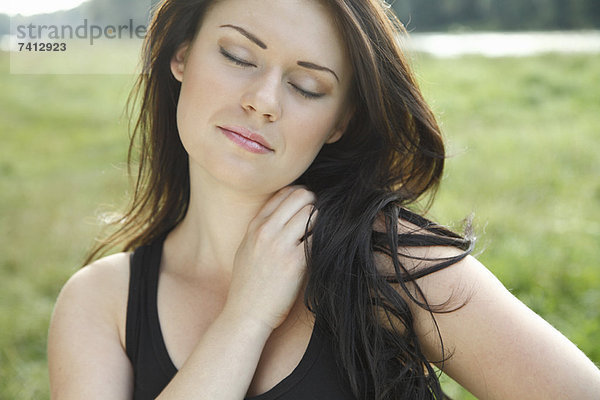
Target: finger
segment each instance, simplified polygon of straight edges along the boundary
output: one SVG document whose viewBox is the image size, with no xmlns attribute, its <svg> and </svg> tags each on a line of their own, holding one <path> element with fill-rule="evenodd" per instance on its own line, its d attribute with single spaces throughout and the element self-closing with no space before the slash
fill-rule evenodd
<svg viewBox="0 0 600 400">
<path fill-rule="evenodd" d="M 313 229 L 317 219 L 318 210 L 313 206 L 313 209 L 311 210 L 311 214 L 309 217 L 309 222 L 306 234 L 310 237 L 312 234 Z"/>
<path fill-rule="evenodd" d="M 297 185 L 295 186 L 287 186 L 281 189 L 272 196 L 262 208 L 256 216 L 254 220 L 262 221 L 270 216 L 285 199 L 297 189 L 302 187 Z"/>
<path fill-rule="evenodd" d="M 282 230 L 282 234 L 286 239 L 296 244 L 302 242 L 305 238 L 306 230 L 311 230 L 316 218 L 313 212 L 314 208 L 313 204 L 307 204 L 289 219 Z"/>
<path fill-rule="evenodd" d="M 312 232 L 317 219 L 318 210 L 313 205 L 310 212 L 306 229 L 301 240 L 302 241 L 312 236 Z"/>
<path fill-rule="evenodd" d="M 300 245 L 304 245 L 307 247 L 305 248 L 311 249 L 312 247 L 313 236 L 311 235 L 310 235 L 304 239 L 300 244 L 299 242 L 299 247 Z"/>
<path fill-rule="evenodd" d="M 285 200 L 280 203 L 278 207 L 274 210 L 265 223 L 271 224 L 278 228 L 282 228 L 300 211 L 305 207 L 310 206 L 306 209 L 309 211 L 305 215 L 305 223 L 306 221 L 313 204 L 316 199 L 315 194 L 303 188 L 300 188 L 291 193 Z"/>
</svg>

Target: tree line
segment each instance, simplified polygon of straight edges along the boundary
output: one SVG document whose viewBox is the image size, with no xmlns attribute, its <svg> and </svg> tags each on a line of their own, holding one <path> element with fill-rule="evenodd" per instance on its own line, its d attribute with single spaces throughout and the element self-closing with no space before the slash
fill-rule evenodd
<svg viewBox="0 0 600 400">
<path fill-rule="evenodd" d="M 559 30 L 582 29 L 600 29 L 600 0 L 388 0 L 398 16 L 408 29 L 421 32 L 426 31 L 467 30 Z"/>
<path fill-rule="evenodd" d="M 410 31 L 424 32 L 429 31 L 465 30 L 559 30 L 582 29 L 600 29 L 600 0 L 387 0 L 400 19 Z M 52 14 L 52 21 L 57 22 L 71 22 L 80 20 L 82 15 L 94 17 L 99 20 L 114 21 L 116 16 L 139 15 L 149 11 L 151 5 L 155 4 L 158 0 L 91 0 L 72 10 Z M 6 15 L 0 13 L 0 35 L 10 33 L 10 18 Z M 13 22 L 23 23 L 34 21 L 48 21 L 48 15 L 28 17 L 17 16 Z"/>
</svg>

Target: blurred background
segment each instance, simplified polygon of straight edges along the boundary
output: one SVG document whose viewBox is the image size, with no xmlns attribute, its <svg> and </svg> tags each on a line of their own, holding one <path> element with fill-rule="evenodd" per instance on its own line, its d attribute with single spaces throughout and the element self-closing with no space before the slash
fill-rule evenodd
<svg viewBox="0 0 600 400">
<path fill-rule="evenodd" d="M 447 140 L 449 157 L 443 183 L 429 216 L 458 230 L 465 216 L 474 213 L 478 257 L 520 299 L 569 337 L 596 363 L 600 363 L 600 4 L 595 0 L 396 0 L 392 6 L 411 35 L 403 40 L 424 94 L 436 113 Z M 149 1 L 91 0 L 85 3 L 71 2 L 2 2 L 0 12 L 0 236 L 0 399 L 48 399 L 46 336 L 53 304 L 63 283 L 77 270 L 100 228 L 103 215 L 120 209 L 128 199 L 129 185 L 125 164 L 128 141 L 128 122 L 123 113 L 126 98 L 133 83 L 139 42 L 113 41 L 110 46 L 95 46 L 84 56 L 73 57 L 48 74 L 48 61 L 39 54 L 28 62 L 29 71 L 13 62 L 20 56 L 13 27 L 33 23 L 80 24 L 83 17 L 102 23 L 119 23 L 135 10 L 148 18 Z M 446 391 L 455 399 L 474 398 L 450 380 L 444 377 Z M 117 64 L 120 69 L 102 73 L 85 73 L 105 64 Z M 70 64 L 81 62 L 81 69 L 68 73 Z"/>
</svg>

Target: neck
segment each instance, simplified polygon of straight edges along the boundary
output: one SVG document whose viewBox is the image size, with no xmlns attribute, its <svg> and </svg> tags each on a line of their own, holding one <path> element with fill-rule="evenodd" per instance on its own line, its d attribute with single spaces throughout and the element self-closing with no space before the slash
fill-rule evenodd
<svg viewBox="0 0 600 400">
<path fill-rule="evenodd" d="M 198 171 L 190 169 L 190 202 L 187 213 L 183 220 L 169 235 L 165 243 L 165 266 L 170 270 L 174 269 L 183 274 L 196 276 L 208 272 L 230 276 L 236 252 L 247 230 L 248 225 L 271 196 L 273 193 L 253 193 L 236 190 L 234 187 L 223 185 Z"/>
</svg>

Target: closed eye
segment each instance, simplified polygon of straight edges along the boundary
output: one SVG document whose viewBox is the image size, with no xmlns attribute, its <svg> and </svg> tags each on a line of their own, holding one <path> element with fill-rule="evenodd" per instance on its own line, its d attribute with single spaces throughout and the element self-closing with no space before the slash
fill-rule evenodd
<svg viewBox="0 0 600 400">
<path fill-rule="evenodd" d="M 321 93 L 317 93 L 305 90 L 296 85 L 292 83 L 289 83 L 294 89 L 295 90 L 302 96 L 309 99 L 315 99 L 320 98 L 324 96 L 325 95 Z"/>
<path fill-rule="evenodd" d="M 234 56 L 228 52 L 222 47 L 220 47 L 220 53 L 227 59 L 233 63 L 239 66 L 246 67 L 255 67 L 255 65 L 253 64 L 238 58 Z"/>
<path fill-rule="evenodd" d="M 220 52 L 226 59 L 239 66 L 244 67 L 257 67 L 253 64 L 239 58 L 226 51 L 223 47 L 220 47 Z M 315 99 L 325 96 L 321 93 L 317 93 L 305 90 L 298 86 L 290 82 L 290 86 L 299 94 L 305 98 L 310 99 Z"/>
</svg>

